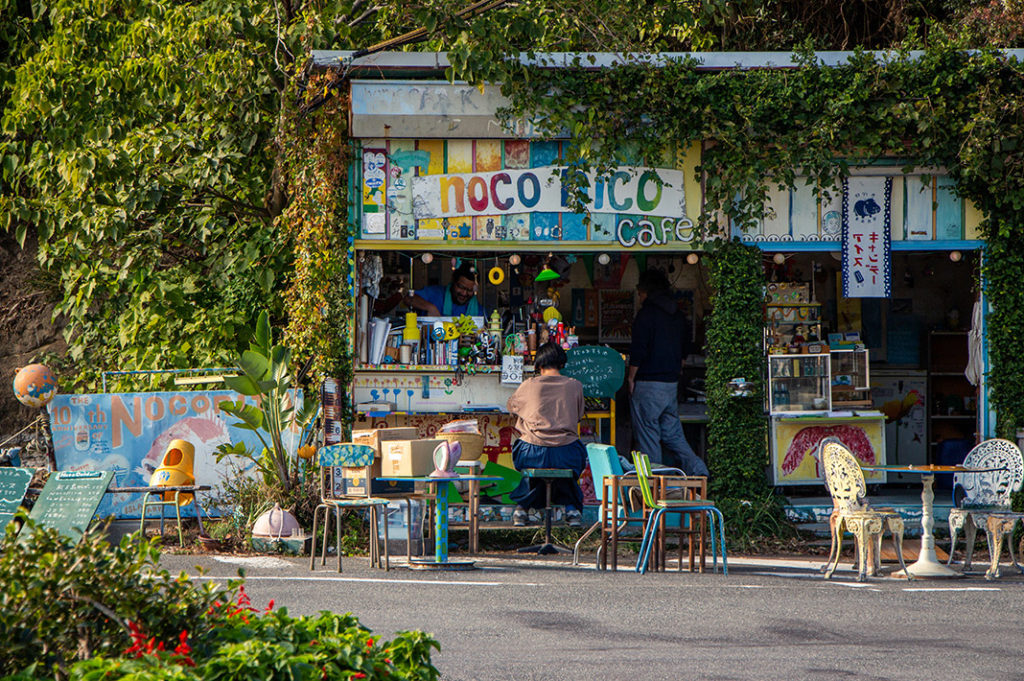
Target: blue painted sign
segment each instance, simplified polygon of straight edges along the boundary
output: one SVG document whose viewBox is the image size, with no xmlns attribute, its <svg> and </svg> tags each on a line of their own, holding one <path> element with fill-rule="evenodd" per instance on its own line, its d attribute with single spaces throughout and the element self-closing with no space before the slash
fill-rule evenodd
<svg viewBox="0 0 1024 681">
<path fill-rule="evenodd" d="M 214 391 L 105 394 L 58 394 L 49 406 L 57 465 L 63 471 L 108 470 L 114 473 L 113 487 L 139 486 L 148 485 L 153 472 L 159 466 L 169 441 L 176 439 L 186 440 L 195 447 L 194 470 L 197 485 L 212 485 L 214 497 L 226 476 L 236 476 L 251 464 L 246 460 L 235 457 L 218 464 L 215 457 L 216 448 L 221 444 L 242 442 L 257 450 L 263 447 L 255 433 L 231 426 L 238 420 L 218 409 L 222 402 L 241 398 L 235 391 Z M 106 494 L 97 512 L 101 516 L 112 514 L 119 518 L 140 517 L 142 494 Z M 285 432 L 285 444 L 293 453 L 299 444 L 300 432 Z M 301 404 L 301 394 L 295 400 Z"/>
</svg>

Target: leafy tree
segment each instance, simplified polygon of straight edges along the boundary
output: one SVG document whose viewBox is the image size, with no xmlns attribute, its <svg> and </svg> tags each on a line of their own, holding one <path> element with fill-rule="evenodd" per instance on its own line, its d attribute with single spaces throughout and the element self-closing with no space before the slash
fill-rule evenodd
<svg viewBox="0 0 1024 681">
<path fill-rule="evenodd" d="M 310 114 L 333 92 L 344 98 L 344 72 L 326 81 L 308 79 L 304 69 L 309 49 L 447 49 L 454 65 L 451 76 L 477 82 L 518 78 L 530 86 L 537 81 L 504 59 L 521 51 L 589 51 L 782 50 L 812 44 L 819 49 L 892 46 L 903 40 L 921 43 L 946 34 L 964 35 L 970 45 L 1016 46 L 1022 42 L 1019 4 L 993 0 L 900 0 L 879 4 L 832 0 L 783 3 L 760 0 L 708 0 L 701 2 L 598 0 L 482 0 L 427 0 L 421 2 L 342 0 L 256 2 L 252 0 L 56 0 L 50 4 L 18 0 L 0 0 L 0 226 L 23 241 L 30 229 L 39 233 L 39 260 L 60 299 L 54 313 L 66 322 L 70 361 L 86 386 L 104 369 L 212 366 L 230 362 L 251 332 L 248 321 L 267 308 L 275 320 L 303 315 L 288 328 L 293 335 L 313 327 L 308 285 L 319 277 L 335 288 L 344 284 L 346 262 L 318 271 L 295 271 L 300 262 L 344 243 L 345 199 L 338 196 L 321 223 L 337 232 L 331 239 L 301 240 L 304 216 L 324 205 L 322 195 L 285 214 L 294 197 L 305 142 L 331 125 L 344 135 L 343 106 L 318 119 Z M 291 343 L 300 352 L 322 352 L 315 342 Z M 341 308 L 327 322 L 336 330 L 347 311 Z M 342 144 L 330 146 L 336 162 L 344 160 Z M 735 170 L 757 179 L 758 167 Z M 617 111 L 613 90 L 606 111 Z"/>
</svg>

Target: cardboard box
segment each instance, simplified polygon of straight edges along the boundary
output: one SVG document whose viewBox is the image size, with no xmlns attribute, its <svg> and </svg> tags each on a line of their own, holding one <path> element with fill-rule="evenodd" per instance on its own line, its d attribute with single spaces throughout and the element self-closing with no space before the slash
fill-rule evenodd
<svg viewBox="0 0 1024 681">
<path fill-rule="evenodd" d="M 421 476 L 428 475 L 434 470 L 433 455 L 434 449 L 445 440 L 438 439 L 425 439 L 421 440 L 397 440 L 383 442 L 382 471 L 383 476 Z"/>
<path fill-rule="evenodd" d="M 358 430 L 352 430 L 351 443 L 366 445 L 374 448 L 377 453 L 378 459 L 383 455 L 382 446 L 383 442 L 398 440 L 413 440 L 419 438 L 419 430 L 414 427 L 396 427 L 394 428 L 378 428 Z"/>
<path fill-rule="evenodd" d="M 377 428 L 358 430 L 352 430 L 351 443 L 370 446 L 377 452 L 371 471 L 371 478 L 381 477 L 382 472 L 382 463 L 383 453 L 381 447 L 383 442 L 398 440 L 411 440 L 419 437 L 419 430 L 414 427 L 397 427 L 393 428 Z M 382 493 L 375 490 L 374 493 Z"/>
<path fill-rule="evenodd" d="M 364 468 L 335 468 L 334 489 L 335 496 L 367 496 L 366 486 L 367 481 L 364 475 Z M 409 494 L 414 492 L 414 482 L 392 482 L 370 479 L 370 495 L 383 496 L 402 494 Z M 375 475 L 379 475 L 379 462 L 377 463 L 378 470 Z"/>
</svg>

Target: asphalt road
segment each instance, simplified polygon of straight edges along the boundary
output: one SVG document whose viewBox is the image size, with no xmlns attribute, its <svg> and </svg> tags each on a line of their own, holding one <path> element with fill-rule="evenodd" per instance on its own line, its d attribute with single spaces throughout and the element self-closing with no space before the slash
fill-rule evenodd
<svg viewBox="0 0 1024 681">
<path fill-rule="evenodd" d="M 839 571 L 831 582 L 821 579 L 814 562 L 732 558 L 729 577 L 718 574 L 604 572 L 587 565 L 573 568 L 565 558 L 522 560 L 502 555 L 480 558 L 477 571 L 437 573 L 392 566 L 392 571 L 370 570 L 366 559 L 346 558 L 340 575 L 329 565 L 310 573 L 307 558 L 164 556 L 163 565 L 174 572 L 205 566 L 205 579 L 222 580 L 245 568 L 249 594 L 257 608 L 272 599 L 295 615 L 326 610 L 355 613 L 364 625 L 387 638 L 399 630 L 420 629 L 434 634 L 442 648 L 432 659 L 446 680 L 503 681 L 619 679 L 770 679 L 774 680 L 855 679 L 933 680 L 941 678 L 1024 679 L 1021 635 L 1024 630 L 1024 578 L 1006 564 L 1000 581 L 987 582 L 980 572 L 961 579 L 932 581 L 880 578 L 857 584 L 851 571 Z"/>
</svg>

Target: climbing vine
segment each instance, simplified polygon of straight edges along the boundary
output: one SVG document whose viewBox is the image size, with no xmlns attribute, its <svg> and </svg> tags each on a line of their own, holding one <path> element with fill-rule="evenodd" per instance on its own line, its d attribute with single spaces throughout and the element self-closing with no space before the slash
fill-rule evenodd
<svg viewBox="0 0 1024 681">
<path fill-rule="evenodd" d="M 655 163 L 667 148 L 704 145 L 698 175 L 705 189 L 699 236 L 712 250 L 712 284 L 717 292 L 708 340 L 708 398 L 711 415 L 710 456 L 719 493 L 739 498 L 766 484 L 763 474 L 765 445 L 763 425 L 758 424 L 762 401 L 728 399 L 725 384 L 732 377 L 754 378 L 761 375 L 761 270 L 739 245 L 719 244 L 725 223 L 747 228 L 770 214 L 767 197 L 773 185 L 785 190 L 808 184 L 821 197 L 837 191 L 850 166 L 895 160 L 910 166 L 942 168 L 956 184 L 956 193 L 974 203 L 986 217 L 982 228 L 988 242 L 985 289 L 996 310 L 990 324 L 992 401 L 1000 411 L 1000 433 L 1011 434 L 1024 423 L 1024 300 L 1019 284 L 1024 270 L 1024 71 L 1019 61 L 994 50 L 969 51 L 955 40 L 938 38 L 920 52 L 897 51 L 884 58 L 858 50 L 841 66 L 825 66 L 809 48 L 796 52 L 794 69 L 701 71 L 688 59 L 663 62 L 625 59 L 613 68 L 593 69 L 583 58 L 570 68 L 512 65 L 503 81 L 503 91 L 513 103 L 503 114 L 509 121 L 525 116 L 547 134 L 571 136 L 565 161 L 575 168 L 605 171 L 625 163 Z M 583 176 L 569 173 L 567 183 Z"/>
<path fill-rule="evenodd" d="M 337 378 L 344 387 L 351 381 L 353 299 L 352 290 L 354 266 L 351 253 L 354 232 L 348 220 L 348 167 L 351 157 L 346 121 L 347 95 L 338 91 L 328 98 L 323 97 L 325 90 L 341 87 L 326 76 L 317 76 L 309 83 L 304 101 L 309 102 L 316 94 L 324 104 L 310 113 L 291 112 L 286 142 L 292 201 L 279 220 L 280 228 L 291 236 L 295 245 L 294 274 L 284 298 L 289 320 L 285 336 L 296 355 L 313 358 L 310 384 L 317 386 L 327 377 Z M 350 416 L 352 410 L 346 407 L 340 413 Z"/>
<path fill-rule="evenodd" d="M 735 241 L 725 241 L 708 253 L 710 283 L 714 292 L 714 302 L 707 327 L 706 356 L 706 396 L 709 420 L 708 437 L 712 490 L 714 494 L 747 499 L 763 497 L 767 491 L 767 480 L 763 473 L 768 462 L 766 446 L 766 421 L 763 415 L 764 390 L 761 378 L 763 361 L 763 275 L 760 249 Z M 728 385 L 730 379 L 743 377 L 754 385 L 749 397 L 733 397 Z"/>
</svg>

